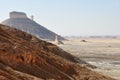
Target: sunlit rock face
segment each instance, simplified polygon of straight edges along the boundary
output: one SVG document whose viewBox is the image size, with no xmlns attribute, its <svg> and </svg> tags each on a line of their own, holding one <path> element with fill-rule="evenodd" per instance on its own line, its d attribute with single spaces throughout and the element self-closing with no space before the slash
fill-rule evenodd
<svg viewBox="0 0 120 80">
<path fill-rule="evenodd" d="M 50 40 L 54 40 L 56 35 L 58 36 L 59 40 L 66 40 L 64 38 L 57 34 L 49 30 L 43 26 L 28 18 L 26 14 L 22 12 L 18 12 L 14 11 L 9 13 L 10 18 L 9 18 L 6 20 L 2 22 L 2 24 L 13 27 L 15 28 L 23 31 L 31 34 L 36 36 L 37 37 L 41 39 Z"/>
<path fill-rule="evenodd" d="M 0 23 L 0 80 L 116 80 L 97 73 L 92 71 L 84 66 L 83 65 L 83 61 L 76 57 L 63 50 L 55 45 L 45 41 L 39 39 L 34 36 L 31 35 L 16 29 L 12 28 L 8 26 L 2 25 Z M 86 64 L 85 62 L 84 64 Z"/>
</svg>

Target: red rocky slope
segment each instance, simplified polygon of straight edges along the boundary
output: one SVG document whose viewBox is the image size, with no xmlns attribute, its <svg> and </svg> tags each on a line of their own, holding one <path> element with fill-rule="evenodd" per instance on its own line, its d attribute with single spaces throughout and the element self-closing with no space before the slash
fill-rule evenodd
<svg viewBox="0 0 120 80">
<path fill-rule="evenodd" d="M 43 80 L 66 80 L 114 80 L 114 79 L 107 77 L 104 76 L 87 69 L 87 68 L 81 66 L 75 63 L 84 63 L 86 62 L 82 61 L 66 52 L 56 46 L 52 44 L 38 39 L 33 36 L 30 35 L 21 31 L 8 27 L 9 26 L 0 25 L 0 80 Z"/>
</svg>

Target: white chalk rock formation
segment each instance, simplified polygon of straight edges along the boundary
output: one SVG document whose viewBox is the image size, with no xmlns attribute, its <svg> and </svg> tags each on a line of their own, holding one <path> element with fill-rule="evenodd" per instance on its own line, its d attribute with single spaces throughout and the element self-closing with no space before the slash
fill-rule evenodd
<svg viewBox="0 0 120 80">
<path fill-rule="evenodd" d="M 10 17 L 10 18 L 2 22 L 2 24 L 10 26 L 18 29 L 26 32 L 36 36 L 37 37 L 41 39 L 48 40 L 54 40 L 56 35 L 57 35 L 59 35 L 49 30 L 43 26 L 37 23 L 33 20 L 33 16 L 32 19 L 28 18 L 26 14 L 22 12 L 18 12 L 14 11 L 12 13 L 11 11 L 9 15 Z M 59 36 L 58 36 L 59 40 L 65 40 L 63 37 Z"/>
<path fill-rule="evenodd" d="M 18 12 L 14 11 L 9 13 L 11 14 L 9 15 L 11 19 L 12 18 L 27 18 L 27 15 L 25 13 L 21 12 Z"/>
<path fill-rule="evenodd" d="M 58 38 L 58 36 L 56 36 L 55 39 L 55 43 L 56 45 L 65 44 L 60 40 Z"/>
</svg>

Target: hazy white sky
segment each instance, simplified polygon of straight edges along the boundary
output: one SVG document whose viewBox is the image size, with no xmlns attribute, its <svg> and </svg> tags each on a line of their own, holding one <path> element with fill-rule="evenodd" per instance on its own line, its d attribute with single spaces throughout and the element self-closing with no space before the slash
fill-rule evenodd
<svg viewBox="0 0 120 80">
<path fill-rule="evenodd" d="M 78 36 L 95 35 L 120 35 L 120 0 L 0 0 L 0 22 L 4 20 L 9 17 L 8 13 L 12 11 L 19 11 L 27 13 L 28 17 L 31 15 L 34 15 L 35 17 L 35 21 L 49 29 L 63 36 L 70 35 Z"/>
</svg>

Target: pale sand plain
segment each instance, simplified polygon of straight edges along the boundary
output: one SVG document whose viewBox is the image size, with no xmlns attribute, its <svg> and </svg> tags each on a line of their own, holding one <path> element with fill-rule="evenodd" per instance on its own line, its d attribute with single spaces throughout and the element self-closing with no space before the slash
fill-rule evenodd
<svg viewBox="0 0 120 80">
<path fill-rule="evenodd" d="M 81 38 L 77 39 L 69 39 L 69 41 L 63 41 L 64 43 L 64 45 L 57 45 L 66 51 L 69 52 L 74 55 L 80 58 L 81 59 L 82 59 L 89 63 L 98 67 L 99 68 L 94 69 L 94 71 L 96 71 L 100 73 L 111 77 L 120 80 L 120 38 Z M 81 42 L 81 40 L 85 40 L 88 42 Z"/>
</svg>

